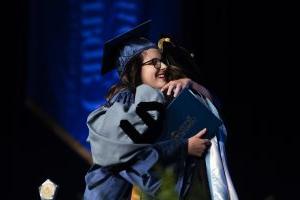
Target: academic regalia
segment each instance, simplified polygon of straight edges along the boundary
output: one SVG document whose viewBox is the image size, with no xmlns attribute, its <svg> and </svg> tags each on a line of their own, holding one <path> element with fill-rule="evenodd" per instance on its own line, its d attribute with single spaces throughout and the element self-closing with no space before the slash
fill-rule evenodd
<svg viewBox="0 0 300 200">
<path fill-rule="evenodd" d="M 187 141 L 173 140 L 155 144 L 143 144 L 142 147 L 133 143 L 122 131 L 115 129 L 105 123 L 107 119 L 113 124 L 118 124 L 120 117 L 123 118 L 127 111 L 131 119 L 133 124 L 139 124 L 141 120 L 132 116 L 134 112 L 131 113 L 139 102 L 145 101 L 150 102 L 155 101 L 164 103 L 164 99 L 162 93 L 158 90 L 152 88 L 146 85 L 142 85 L 137 88 L 134 99 L 131 92 L 127 91 L 121 91 L 109 102 L 104 106 L 91 113 L 88 119 L 88 126 L 90 130 L 89 140 L 94 151 L 102 152 L 109 156 L 102 156 L 102 154 L 93 153 L 93 158 L 95 165 L 86 175 L 86 181 L 87 187 L 85 193 L 85 199 L 105 199 L 107 196 L 112 198 L 117 197 L 123 199 L 130 198 L 130 193 L 132 185 L 136 185 L 144 192 L 151 196 L 155 196 L 159 190 L 161 183 L 161 177 L 157 177 L 153 167 L 160 163 L 177 163 L 176 191 L 178 192 L 179 199 L 185 199 L 196 194 L 192 190 L 198 187 L 203 189 L 203 185 L 204 181 L 194 183 L 195 177 L 202 171 L 199 167 L 199 159 L 187 155 Z M 209 199 L 230 199 L 237 199 L 228 171 L 224 153 L 218 153 L 224 151 L 224 140 L 226 136 L 225 127 L 222 126 L 219 131 L 216 137 L 212 139 L 212 149 L 208 150 L 209 157 L 206 154 L 205 161 L 210 167 L 208 171 L 209 181 L 208 186 L 212 192 L 210 197 L 203 193 Z M 208 99 L 206 99 L 207 104 L 212 111 L 216 113 L 215 109 Z M 118 141 L 118 147 L 115 143 L 115 137 L 120 138 L 124 137 L 122 141 Z M 147 128 L 140 125 L 139 131 L 144 132 Z M 152 113 L 154 118 L 158 118 L 159 113 Z M 116 114 L 111 119 L 109 112 Z M 101 137 L 106 144 L 99 142 Z M 115 152 L 115 156 L 110 152 Z"/>
<path fill-rule="evenodd" d="M 130 199 L 132 185 L 136 185 L 144 192 L 153 197 L 159 191 L 161 183 L 161 177 L 157 176 L 154 170 L 155 166 L 160 163 L 176 163 L 176 190 L 180 199 L 185 199 L 191 186 L 190 178 L 193 173 L 190 173 L 189 169 L 192 165 L 186 160 L 187 156 L 187 140 L 173 139 L 158 143 L 136 142 L 142 140 L 137 140 L 129 134 L 124 131 L 121 121 L 124 120 L 129 122 L 137 132 L 142 135 L 149 133 L 149 128 L 136 112 L 137 106 L 142 102 L 156 102 L 164 105 L 166 101 L 163 94 L 158 90 L 146 85 L 141 85 L 137 87 L 135 93 L 126 89 L 118 92 L 112 99 L 89 115 L 87 122 L 89 133 L 88 141 L 90 141 L 93 160 L 94 164 L 85 177 L 86 185 L 86 189 L 84 195 L 84 199 L 88 200 L 115 199 Z M 157 48 L 157 46 L 144 37 L 148 31 L 149 25 L 149 21 L 140 25 L 126 33 L 118 36 L 108 42 L 104 46 L 104 50 L 101 73 L 104 74 L 116 67 L 120 76 L 121 76 L 130 60 L 145 50 L 152 48 Z M 221 164 L 226 165 L 225 159 L 217 159 L 218 163 L 216 165 L 211 155 L 224 157 L 224 149 L 219 140 L 219 136 L 213 139 L 213 150 L 207 150 L 210 156 L 206 156 L 205 160 L 208 170 L 209 187 L 212 199 L 221 199 L 235 189 L 230 187 L 231 181 L 229 175 L 225 176 L 227 168 L 220 168 Z M 160 112 L 156 111 L 148 111 L 152 119 L 159 121 Z M 220 138 L 224 137 L 224 129 L 220 129 Z M 214 171 L 220 172 L 221 176 L 214 174 Z M 152 134 L 164 134 L 155 131 Z M 217 187 L 220 185 L 225 187 Z M 238 198 L 230 198 L 234 200 Z M 222 152 L 220 153 L 219 146 Z"/>
<path fill-rule="evenodd" d="M 112 70 L 117 69 L 119 75 L 121 76 L 124 71 L 126 70 L 126 66 L 132 58 L 138 55 L 145 50 L 152 48 L 158 49 L 157 45 L 147 39 L 149 36 L 151 20 L 147 20 L 149 21 L 144 22 L 130 30 L 115 37 L 106 42 L 105 42 L 103 51 L 102 62 L 101 74 L 105 74 Z"/>
<path fill-rule="evenodd" d="M 89 115 L 87 122 L 89 129 L 89 135 L 88 140 L 91 145 L 94 166 L 89 171 L 86 176 L 86 187 L 84 199 L 103 199 L 116 197 L 123 199 L 129 198 L 130 194 L 126 191 L 131 189 L 131 185 L 136 185 L 144 192 L 152 196 L 158 191 L 161 183 L 160 178 L 155 175 L 154 166 L 160 162 L 167 163 L 173 163 L 179 158 L 184 159 L 187 152 L 187 141 L 175 139 L 155 144 L 135 144 L 125 132 L 119 127 L 120 119 L 128 119 L 140 133 L 144 133 L 148 128 L 138 116 L 135 111 L 140 102 L 157 102 L 164 103 L 164 96 L 160 91 L 145 84 L 138 86 L 134 95 L 128 90 L 122 91 L 116 94 L 114 98 L 104 106 L 100 107 Z M 158 119 L 160 114 L 155 111 L 151 111 L 152 117 Z"/>
<path fill-rule="evenodd" d="M 188 156 L 183 165 L 185 166 L 181 171 L 184 175 L 188 170 L 187 182 L 187 186 L 183 188 L 181 196 L 185 196 L 189 199 L 194 199 L 193 196 L 197 199 L 196 188 L 202 190 L 201 199 L 209 199 L 218 200 L 229 199 L 234 200 L 238 199 L 237 195 L 232 182 L 227 166 L 225 147 L 225 142 L 227 135 L 226 129 L 224 124 L 221 125 L 215 137 L 211 139 L 212 144 L 205 156 L 205 161 L 201 159 L 192 158 Z M 160 38 L 158 44 L 159 48 L 162 52 L 162 59 L 169 65 L 173 65 L 181 68 L 187 76 L 195 80 L 199 75 L 198 71 L 199 67 L 196 63 L 194 58 L 194 54 L 190 52 L 183 47 L 174 43 L 170 37 Z M 199 87 L 197 90 L 198 94 L 203 100 L 205 104 L 217 117 L 221 119 L 217 110 L 220 106 L 220 101 L 216 98 L 211 96 L 209 92 L 203 87 Z M 191 189 L 188 185 L 192 185 Z"/>
</svg>

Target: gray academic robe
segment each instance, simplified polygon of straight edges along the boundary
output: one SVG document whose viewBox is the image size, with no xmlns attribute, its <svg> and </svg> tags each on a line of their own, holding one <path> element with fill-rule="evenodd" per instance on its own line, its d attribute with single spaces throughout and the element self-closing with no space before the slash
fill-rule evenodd
<svg viewBox="0 0 300 200">
<path fill-rule="evenodd" d="M 88 140 L 91 146 L 92 156 L 94 165 L 89 171 L 86 176 L 86 188 L 84 198 L 89 200 L 98 199 L 126 199 L 130 198 L 131 185 L 137 185 L 144 192 L 151 196 L 155 196 L 160 187 L 160 178 L 156 176 L 153 170 L 154 166 L 160 161 L 163 163 L 173 163 L 180 158 L 185 159 L 187 150 L 187 140 L 171 140 L 154 144 L 136 144 L 131 139 L 120 127 L 120 120 L 128 120 L 140 134 L 144 134 L 149 128 L 136 113 L 137 106 L 142 102 L 158 102 L 164 105 L 165 101 L 164 95 L 158 90 L 144 84 L 137 87 L 134 94 L 127 90 L 124 90 L 115 95 L 109 103 L 97 109 L 88 116 L 87 123 L 89 130 Z M 158 111 L 147 111 L 153 119 L 158 119 L 160 114 Z"/>
<path fill-rule="evenodd" d="M 171 140 L 154 144 L 135 144 L 124 132 L 119 125 L 120 120 L 127 119 L 142 134 L 147 131 L 147 127 L 135 112 L 137 105 L 141 102 L 149 102 L 153 101 L 165 103 L 163 95 L 160 91 L 152 88 L 146 85 L 141 85 L 136 90 L 135 96 L 131 93 L 127 91 L 123 91 L 117 94 L 108 105 L 101 107 L 90 114 L 87 123 L 90 130 L 88 140 L 91 145 L 93 160 L 95 164 L 86 175 L 86 187 L 84 199 L 130 199 L 131 184 L 136 185 L 149 195 L 154 196 L 160 187 L 160 178 L 155 176 L 153 172 L 153 167 L 160 161 L 168 163 L 177 161 L 179 168 L 177 175 L 176 189 L 180 199 L 184 199 L 191 184 L 189 181 L 192 176 L 191 169 L 192 165 L 186 160 L 187 156 L 187 141 L 175 140 Z M 229 199 L 233 200 L 238 199 L 229 174 L 227 167 L 225 155 L 224 142 L 227 134 L 223 124 L 219 130 L 217 136 L 212 139 L 212 145 L 205 158 L 209 187 L 211 194 L 211 199 Z M 214 114 L 219 117 L 218 112 L 209 99 L 203 97 Z M 159 117 L 159 113 L 155 111 L 150 111 L 150 113 L 155 120 Z"/>
</svg>

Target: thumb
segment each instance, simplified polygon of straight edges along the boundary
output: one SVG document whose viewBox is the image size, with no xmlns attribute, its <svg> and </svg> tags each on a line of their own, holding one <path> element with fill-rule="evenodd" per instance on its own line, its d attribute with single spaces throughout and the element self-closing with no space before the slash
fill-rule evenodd
<svg viewBox="0 0 300 200">
<path fill-rule="evenodd" d="M 207 129 L 205 128 L 200 131 L 195 135 L 197 138 L 201 138 L 207 131 Z"/>
</svg>

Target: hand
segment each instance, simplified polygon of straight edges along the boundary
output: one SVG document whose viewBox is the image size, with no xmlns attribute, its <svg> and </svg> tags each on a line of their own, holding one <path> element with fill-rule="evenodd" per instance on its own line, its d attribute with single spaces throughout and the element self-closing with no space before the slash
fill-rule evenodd
<svg viewBox="0 0 300 200">
<path fill-rule="evenodd" d="M 188 139 L 188 154 L 191 155 L 195 156 L 200 157 L 204 154 L 205 150 L 211 145 L 211 142 L 207 139 L 202 139 L 203 135 L 206 133 L 207 129 L 203 129 L 195 135 L 192 137 Z"/>
<path fill-rule="evenodd" d="M 171 95 L 172 91 L 173 92 L 173 96 L 176 97 L 182 89 L 183 89 L 187 87 L 192 84 L 192 80 L 188 78 L 184 78 L 175 80 L 169 82 L 161 88 L 161 92 L 163 92 L 167 90 L 167 95 Z"/>
</svg>

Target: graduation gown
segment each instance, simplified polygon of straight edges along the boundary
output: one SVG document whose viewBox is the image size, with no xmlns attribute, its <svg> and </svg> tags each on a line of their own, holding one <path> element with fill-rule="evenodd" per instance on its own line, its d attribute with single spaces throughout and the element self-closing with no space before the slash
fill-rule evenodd
<svg viewBox="0 0 300 200">
<path fill-rule="evenodd" d="M 154 166 L 159 162 L 165 163 L 165 164 L 174 162 L 180 158 L 185 158 L 187 150 L 187 141 L 175 139 L 153 144 L 135 144 L 132 140 L 120 127 L 120 120 L 128 120 L 139 133 L 143 134 L 148 131 L 148 127 L 136 113 L 136 109 L 141 102 L 158 102 L 164 105 L 165 101 L 164 95 L 158 90 L 144 84 L 137 87 L 135 94 L 127 90 L 124 90 L 115 95 L 109 103 L 97 109 L 88 116 L 87 123 L 89 130 L 88 142 L 90 142 L 93 161 L 94 165 L 88 172 L 85 178 L 86 184 L 86 189 L 84 195 L 84 199 L 126 199 L 130 198 L 131 186 L 136 185 L 144 192 L 151 196 L 155 196 L 161 184 L 160 178 L 156 176 L 153 170 Z M 158 111 L 147 111 L 154 119 L 158 119 L 160 114 Z"/>
<path fill-rule="evenodd" d="M 200 170 L 196 159 L 187 156 L 187 140 L 169 140 L 164 142 L 153 144 L 134 144 L 118 126 L 120 120 L 126 118 L 142 133 L 147 132 L 147 127 L 135 113 L 136 106 L 141 102 L 145 101 L 149 102 L 154 101 L 165 103 L 163 96 L 159 91 L 145 85 L 142 85 L 137 88 L 135 96 L 128 91 L 122 91 L 113 98 L 111 102 L 93 112 L 88 118 L 87 122 L 90 132 L 88 140 L 91 144 L 94 165 L 88 172 L 86 176 L 86 187 L 84 199 L 130 199 L 132 185 L 138 186 L 141 190 L 149 195 L 154 197 L 161 185 L 161 180 L 154 171 L 154 167 L 158 162 L 169 163 L 177 163 L 176 191 L 178 192 L 179 199 L 186 199 L 193 190 L 191 187 L 194 183 L 195 171 Z M 221 128 L 219 132 L 212 142 L 213 150 L 208 152 L 209 156 L 205 156 L 206 167 L 208 170 L 208 186 L 211 193 L 211 199 L 237 199 L 226 165 L 226 160 L 222 159 L 224 156 L 224 128 Z M 158 118 L 160 113 L 151 111 L 152 118 Z M 213 105 L 207 99 L 209 107 L 215 112 Z M 219 148 L 223 149 L 220 154 Z"/>
</svg>

